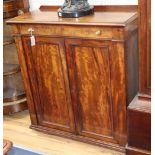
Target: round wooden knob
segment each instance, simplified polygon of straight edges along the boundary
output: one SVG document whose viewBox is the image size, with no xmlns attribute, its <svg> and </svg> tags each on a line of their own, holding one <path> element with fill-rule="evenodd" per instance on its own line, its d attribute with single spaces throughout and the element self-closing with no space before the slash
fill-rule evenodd
<svg viewBox="0 0 155 155">
<path fill-rule="evenodd" d="M 101 35 L 101 31 L 99 29 L 97 32 L 96 30 L 96 35 Z"/>
</svg>

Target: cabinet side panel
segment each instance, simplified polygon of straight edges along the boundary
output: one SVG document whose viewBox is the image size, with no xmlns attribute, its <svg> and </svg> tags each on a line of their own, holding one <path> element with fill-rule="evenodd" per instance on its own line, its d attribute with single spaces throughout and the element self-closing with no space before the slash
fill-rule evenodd
<svg viewBox="0 0 155 155">
<path fill-rule="evenodd" d="M 111 73 L 112 81 L 111 79 L 112 95 L 113 102 L 114 104 L 113 109 L 114 127 L 114 137 L 118 140 L 120 144 L 124 146 L 126 143 L 127 138 L 126 131 L 126 95 L 125 70 L 125 63 L 124 46 L 124 42 L 113 42 L 111 53 Z"/>
<path fill-rule="evenodd" d="M 31 120 L 31 124 L 33 125 L 37 125 L 38 123 L 36 114 L 36 110 L 33 98 L 32 90 L 30 86 L 30 81 L 28 73 L 27 63 L 25 57 L 24 53 L 26 53 L 24 52 L 28 50 L 28 49 L 23 47 L 23 42 L 21 37 L 15 37 L 15 40 L 18 54 L 19 62 L 21 67 L 21 71 L 24 84 L 24 86 L 26 94 L 28 107 L 30 115 Z"/>
<path fill-rule="evenodd" d="M 128 37 L 125 43 L 125 47 L 126 51 L 125 49 L 126 65 L 126 77 L 127 93 L 127 104 L 128 106 L 130 102 L 131 102 L 138 92 L 139 79 L 138 68 L 139 70 L 138 64 L 139 60 L 138 62 L 138 34 L 137 30 L 136 30 L 132 32 Z"/>
</svg>

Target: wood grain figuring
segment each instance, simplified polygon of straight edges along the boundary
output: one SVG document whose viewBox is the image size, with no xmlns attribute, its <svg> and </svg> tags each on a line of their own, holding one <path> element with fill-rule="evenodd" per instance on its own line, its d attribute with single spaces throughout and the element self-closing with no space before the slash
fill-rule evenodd
<svg viewBox="0 0 155 155">
<path fill-rule="evenodd" d="M 42 11 L 38 10 L 30 13 L 25 13 L 27 14 L 22 15 L 17 18 L 16 17 L 8 21 L 7 23 L 11 24 L 12 23 L 23 24 L 21 23 L 34 24 L 52 24 L 77 25 L 88 25 L 111 26 L 125 26 L 127 23 L 128 25 L 128 20 L 131 19 L 133 20 L 137 18 L 137 13 L 135 12 L 129 12 L 131 13 L 125 12 L 126 13 L 118 12 L 96 12 L 95 15 L 87 16 L 79 18 L 62 18 L 58 17 L 57 12 L 46 11 Z M 50 18 L 51 17 L 53 18 Z"/>
<path fill-rule="evenodd" d="M 8 1 L 3 1 L 3 17 L 4 19 L 9 18 L 10 18 L 14 17 L 18 15 L 18 11 L 21 10 L 24 12 L 28 12 L 29 10 L 29 1 L 27 0 L 6 0 Z"/>
<path fill-rule="evenodd" d="M 34 30 L 33 33 L 33 34 L 37 36 L 38 35 L 45 35 L 49 36 L 49 35 L 57 37 L 58 36 L 63 37 L 61 36 L 68 37 L 80 37 L 84 38 L 107 39 L 107 40 L 111 39 L 116 40 L 120 40 L 120 41 L 124 40 L 124 32 L 122 28 L 114 28 L 95 26 L 75 26 L 65 25 L 61 26 L 57 25 L 46 25 L 46 26 L 38 24 L 37 26 L 32 24 L 27 24 L 23 27 L 22 25 L 19 25 L 17 29 L 19 29 L 21 35 L 29 35 L 28 29 L 31 28 Z M 17 31 L 15 35 L 14 33 L 14 36 L 18 35 L 19 32 Z M 99 35 L 98 33 L 99 31 Z"/>
<path fill-rule="evenodd" d="M 66 41 L 67 52 L 67 59 L 69 70 L 71 84 L 70 84 L 74 105 L 75 109 L 79 109 L 75 111 L 77 117 L 80 117 L 79 123 L 77 124 L 78 128 L 78 132 L 84 135 L 88 135 L 95 138 L 102 139 L 109 141 L 113 141 L 115 143 L 119 142 L 124 146 L 126 139 L 125 132 L 125 119 L 124 114 L 126 111 L 126 106 L 122 104 L 125 102 L 125 75 L 124 71 L 123 62 L 124 57 L 122 52 L 124 51 L 122 44 L 114 44 L 114 46 L 109 42 L 96 41 L 72 39 Z M 117 133 L 122 134 L 120 138 Z M 120 122 L 124 122 L 122 127 Z M 119 94 L 120 98 L 115 94 Z M 118 105 L 120 110 L 118 113 Z M 106 137 L 111 138 L 107 140 Z M 95 120 L 95 122 L 92 121 Z"/>
<path fill-rule="evenodd" d="M 147 39 L 148 37 L 147 42 L 147 52 L 148 50 L 147 55 L 147 86 L 150 90 L 151 88 L 151 1 L 149 0 L 147 2 L 147 8 L 148 6 L 147 11 Z"/>
<path fill-rule="evenodd" d="M 149 0 L 148 1 L 142 0 L 143 1 L 139 1 L 139 50 L 140 54 L 139 61 L 140 65 L 139 63 L 140 68 L 139 72 L 140 76 L 140 92 L 146 94 L 150 95 L 151 93 L 151 1 Z"/>
<path fill-rule="evenodd" d="M 80 107 L 79 112 L 80 112 L 82 116 L 81 125 L 81 132 L 88 134 L 94 133 L 103 135 L 112 136 L 111 109 L 110 104 L 111 104 L 109 91 L 110 83 L 109 60 L 108 49 L 105 47 L 97 47 L 97 45 L 93 46 L 89 46 L 88 41 L 87 43 L 87 47 L 81 45 L 77 45 L 73 47 L 69 47 L 73 50 L 70 52 L 74 53 L 73 59 L 75 63 L 75 68 L 77 81 L 76 82 L 78 94 L 79 106 Z M 96 121 L 92 122 L 95 118 Z M 105 121 L 105 115 L 107 119 Z"/>
<path fill-rule="evenodd" d="M 137 33 L 137 13 L 130 13 L 98 12 L 91 16 L 82 17 L 78 19 L 62 19 L 57 17 L 56 12 L 42 11 L 37 11 L 19 17 L 8 22 L 13 25 L 14 34 L 18 50 L 19 58 L 21 65 L 23 77 L 27 95 L 31 119 L 31 128 L 40 131 L 89 143 L 123 151 L 127 142 L 126 127 L 126 110 L 128 95 L 132 98 L 137 92 L 133 89 L 126 89 L 131 85 L 136 85 L 137 79 L 135 66 L 131 65 L 132 60 L 136 61 L 136 48 L 137 41 L 136 36 L 131 34 Z M 33 34 L 35 38 L 35 45 L 31 47 L 29 28 L 34 28 Z M 134 47 L 134 50 L 131 52 L 131 48 L 127 49 L 126 44 L 130 47 Z M 131 80 L 127 80 L 127 73 L 130 74 Z"/>
<path fill-rule="evenodd" d="M 111 129 L 112 131 L 111 109 L 110 104 L 111 106 L 111 101 L 109 92 L 110 92 L 109 88 L 110 90 L 109 64 L 109 60 L 108 51 L 105 46 L 101 48 L 97 47 L 77 47 L 79 46 L 73 48 L 74 56 L 75 66 L 77 82 L 76 84 L 77 86 L 79 102 L 79 107 L 81 107 L 80 111 L 82 116 L 81 129 L 83 133 L 89 134 L 89 132 L 93 134 L 94 133 L 103 135 L 112 136 L 112 134 Z M 91 121 L 95 119 L 97 121 Z"/>
<path fill-rule="evenodd" d="M 51 126 L 68 130 L 70 125 L 73 131 L 74 126 L 72 121 L 73 121 L 71 102 L 69 94 L 69 89 L 67 83 L 64 81 L 68 80 L 67 78 L 66 71 L 67 73 L 66 67 L 66 63 L 64 59 L 63 39 L 53 38 L 46 38 L 38 37 L 40 38 L 36 38 L 36 46 L 31 48 L 29 38 L 23 38 L 24 46 L 25 49 L 29 49 L 29 54 L 27 51 L 26 56 L 26 62 L 32 64 L 29 66 L 35 66 L 35 68 L 29 68 L 29 74 L 34 77 L 34 78 L 31 85 L 36 85 L 34 88 L 38 90 L 36 96 L 37 94 L 37 100 L 36 109 L 37 107 L 39 113 L 38 114 L 39 123 L 43 125 Z M 36 90 L 33 91 L 36 92 Z"/>
<path fill-rule="evenodd" d="M 126 148 L 126 154 L 129 155 L 150 155 L 151 153 L 151 95 L 151 43 L 151 0 L 145 1 L 147 0 L 139 0 L 138 12 L 139 16 L 138 20 L 139 28 L 139 46 L 138 44 L 139 50 L 139 92 L 134 99 L 129 105 L 127 114 L 128 122 L 127 126 L 128 130 L 128 144 Z"/>
<path fill-rule="evenodd" d="M 28 76 L 28 73 L 27 68 L 28 70 L 24 56 L 24 52 L 23 52 L 24 50 L 22 45 L 21 47 L 22 43 L 22 39 L 18 37 L 16 37 L 15 40 L 17 48 L 17 50 L 19 57 L 19 62 L 21 67 L 21 71 L 24 84 L 24 86 L 26 94 L 28 107 L 30 114 L 30 116 L 32 124 L 38 124 L 38 121 L 36 115 L 36 109 L 34 105 L 34 100 L 32 96 L 32 90 L 31 92 L 32 88 L 30 86 L 30 80 Z"/>
<path fill-rule="evenodd" d="M 12 10 L 15 10 L 16 8 L 16 4 L 15 0 L 9 0 L 2 2 L 4 3 L 3 8 L 3 12 L 8 12 Z"/>
<path fill-rule="evenodd" d="M 7 12 L 7 13 L 11 11 L 16 11 L 16 13 L 18 9 L 29 9 L 29 2 L 26 0 L 7 0 L 2 3 L 4 3 L 3 8 L 3 12 Z"/>
<path fill-rule="evenodd" d="M 126 141 L 126 115 L 125 117 L 126 111 L 126 104 L 124 106 L 124 103 L 126 103 L 126 95 L 125 74 L 125 68 L 124 63 L 125 65 L 124 54 L 124 44 L 122 43 L 117 42 L 113 42 L 111 53 L 111 78 L 112 76 L 111 85 L 111 89 L 112 99 L 114 104 L 113 109 L 114 127 L 114 135 L 115 139 L 117 139 L 121 145 L 125 145 Z M 121 123 L 122 122 L 124 123 Z"/>
</svg>

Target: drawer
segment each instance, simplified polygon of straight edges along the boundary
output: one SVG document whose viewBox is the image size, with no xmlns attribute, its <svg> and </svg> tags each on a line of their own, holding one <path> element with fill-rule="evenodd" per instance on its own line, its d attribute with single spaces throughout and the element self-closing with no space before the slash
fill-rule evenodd
<svg viewBox="0 0 155 155">
<path fill-rule="evenodd" d="M 124 37 L 123 28 L 104 27 L 96 26 L 80 26 L 62 25 L 34 25 L 28 24 L 30 25 L 21 25 L 19 26 L 20 34 L 25 35 L 25 34 L 29 34 L 31 33 L 27 31 L 31 28 L 34 30 L 33 33 L 35 35 L 43 35 L 54 36 L 79 37 L 85 38 L 106 39 L 111 39 L 122 40 Z"/>
</svg>

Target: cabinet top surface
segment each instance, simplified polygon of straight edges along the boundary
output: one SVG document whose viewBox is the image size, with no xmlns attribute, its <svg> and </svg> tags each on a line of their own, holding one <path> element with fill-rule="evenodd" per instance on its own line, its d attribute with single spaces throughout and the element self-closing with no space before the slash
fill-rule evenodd
<svg viewBox="0 0 155 155">
<path fill-rule="evenodd" d="M 64 18 L 58 17 L 57 12 L 53 11 L 42 11 L 38 10 L 36 11 L 30 12 L 20 16 L 14 18 L 8 21 L 7 23 L 12 24 L 25 24 L 23 23 L 32 24 L 54 24 L 73 25 L 94 25 L 113 26 L 124 26 L 132 21 L 136 18 L 137 18 L 137 13 L 135 12 L 95 12 L 94 15 L 86 16 L 78 18 Z"/>
</svg>

